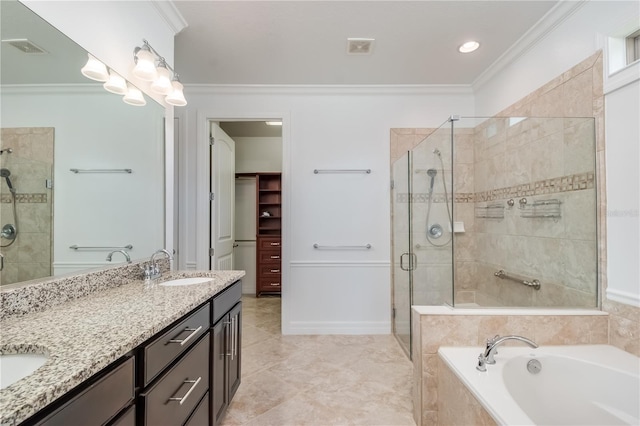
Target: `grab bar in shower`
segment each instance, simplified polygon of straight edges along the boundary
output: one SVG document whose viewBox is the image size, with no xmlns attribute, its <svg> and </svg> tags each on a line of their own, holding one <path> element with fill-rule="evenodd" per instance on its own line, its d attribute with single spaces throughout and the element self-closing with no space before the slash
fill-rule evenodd
<svg viewBox="0 0 640 426">
<path fill-rule="evenodd" d="M 536 290 L 540 289 L 541 285 L 540 281 L 536 279 L 529 281 L 509 274 L 503 270 L 498 271 L 494 273 L 494 277 L 495 276 L 502 279 L 507 279 L 524 285 L 532 288 Z"/>
<path fill-rule="evenodd" d="M 119 247 L 97 246 L 83 246 L 73 245 L 68 248 L 78 251 L 79 250 L 109 251 L 120 250 L 130 250 L 134 247 L 130 244 L 125 246 Z"/>
<path fill-rule="evenodd" d="M 80 173 L 124 173 L 131 174 L 133 169 L 83 169 L 72 168 L 70 171 L 77 174 Z"/>
<path fill-rule="evenodd" d="M 323 249 L 346 250 L 352 250 L 365 249 L 367 250 L 372 248 L 372 244 L 360 245 L 322 245 L 315 243 L 313 245 L 314 250 L 315 249 Z"/>
<path fill-rule="evenodd" d="M 371 173 L 371 169 L 314 169 L 314 174 L 336 173 L 364 173 L 369 174 Z"/>
</svg>

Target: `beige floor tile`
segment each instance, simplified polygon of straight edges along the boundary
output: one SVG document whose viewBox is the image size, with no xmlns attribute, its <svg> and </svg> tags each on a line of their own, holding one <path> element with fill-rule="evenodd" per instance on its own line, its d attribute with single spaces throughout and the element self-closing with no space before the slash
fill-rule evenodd
<svg viewBox="0 0 640 426">
<path fill-rule="evenodd" d="M 412 365 L 392 336 L 281 336 L 280 298 L 243 297 L 243 322 L 242 383 L 222 422 L 226 426 L 283 426 L 386 425 L 415 426 L 412 416 L 411 390 L 412 382 Z"/>
</svg>

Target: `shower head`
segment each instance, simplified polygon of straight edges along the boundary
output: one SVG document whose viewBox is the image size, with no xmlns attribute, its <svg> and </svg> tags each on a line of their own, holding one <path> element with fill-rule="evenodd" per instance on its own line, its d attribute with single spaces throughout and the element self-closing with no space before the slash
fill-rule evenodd
<svg viewBox="0 0 640 426">
<path fill-rule="evenodd" d="M 11 173 L 8 169 L 4 168 L 0 169 L 0 177 L 5 178 L 6 180 L 7 185 L 10 191 L 10 192 L 15 193 L 15 190 L 9 177 Z"/>
<path fill-rule="evenodd" d="M 427 174 L 430 178 L 430 194 L 433 190 L 435 178 L 435 177 L 437 174 L 437 170 L 433 169 L 428 169 L 427 172 Z"/>
</svg>

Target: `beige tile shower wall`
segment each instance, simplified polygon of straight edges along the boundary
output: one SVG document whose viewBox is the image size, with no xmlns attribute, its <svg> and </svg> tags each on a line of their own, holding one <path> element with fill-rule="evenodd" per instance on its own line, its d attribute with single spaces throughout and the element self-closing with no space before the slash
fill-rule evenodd
<svg viewBox="0 0 640 426">
<path fill-rule="evenodd" d="M 596 269 L 597 259 L 595 240 L 596 206 L 594 171 L 595 160 L 593 119 L 587 118 L 530 118 L 514 123 L 508 118 L 492 118 L 476 127 L 476 204 L 478 208 L 497 203 L 504 218 L 477 218 L 476 237 L 477 276 L 479 280 L 477 300 L 482 306 L 538 306 L 593 307 L 597 302 L 595 298 L 597 281 Z M 520 199 L 526 199 L 528 208 L 536 201 L 558 200 L 561 214 L 559 218 L 523 217 L 524 210 L 518 207 Z M 500 269 L 515 275 L 542 281 L 542 287 L 539 291 L 493 276 Z M 513 208 L 506 203 L 509 199 L 516 203 Z"/>
<path fill-rule="evenodd" d="M 18 236 L 14 243 L 1 249 L 5 257 L 5 268 L 0 273 L 0 285 L 51 276 L 52 242 L 52 191 L 46 188 L 46 179 L 52 178 L 54 147 L 54 128 L 8 128 L 1 131 L 2 147 L 14 149 L 11 154 L 5 152 L 0 160 L 2 168 L 8 168 L 11 173 L 10 178 L 17 192 L 16 205 L 18 220 Z M 13 198 L 3 181 L 0 186 L 0 208 L 1 226 L 7 223 L 15 223 L 13 212 Z M 2 246 L 9 242 L 2 238 Z"/>
<path fill-rule="evenodd" d="M 413 354 L 414 372 L 413 402 L 416 415 L 414 419 L 418 425 L 447 424 L 440 421 L 438 410 L 439 391 L 438 384 L 440 373 L 437 351 L 442 346 L 484 346 L 486 339 L 496 335 L 521 335 L 532 339 L 540 345 L 591 344 L 604 344 L 608 342 L 608 316 L 595 311 L 592 315 L 583 314 L 573 315 L 537 315 L 523 310 L 521 314 L 512 312 L 501 315 L 480 310 L 467 314 L 421 314 L 414 309 L 413 316 L 415 339 L 415 346 Z"/>
</svg>

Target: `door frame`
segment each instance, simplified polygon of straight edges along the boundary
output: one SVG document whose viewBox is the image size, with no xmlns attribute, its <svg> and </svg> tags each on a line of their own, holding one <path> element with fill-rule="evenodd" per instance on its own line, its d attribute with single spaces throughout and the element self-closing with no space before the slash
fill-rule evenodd
<svg viewBox="0 0 640 426">
<path fill-rule="evenodd" d="M 290 114 L 285 112 L 233 112 L 217 110 L 198 110 L 196 116 L 196 226 L 196 230 L 205 229 L 209 232 L 196 232 L 196 270 L 207 270 L 209 264 L 208 249 L 210 232 L 209 225 L 209 195 L 210 173 L 209 138 L 209 121 L 221 122 L 238 121 L 261 121 L 282 120 L 282 208 L 283 212 L 282 231 L 282 268 L 282 289 L 281 294 L 282 310 L 282 324 L 287 324 L 288 312 L 286 308 L 289 293 L 288 286 L 290 273 L 289 268 L 290 261 L 291 197 L 291 123 Z"/>
</svg>

